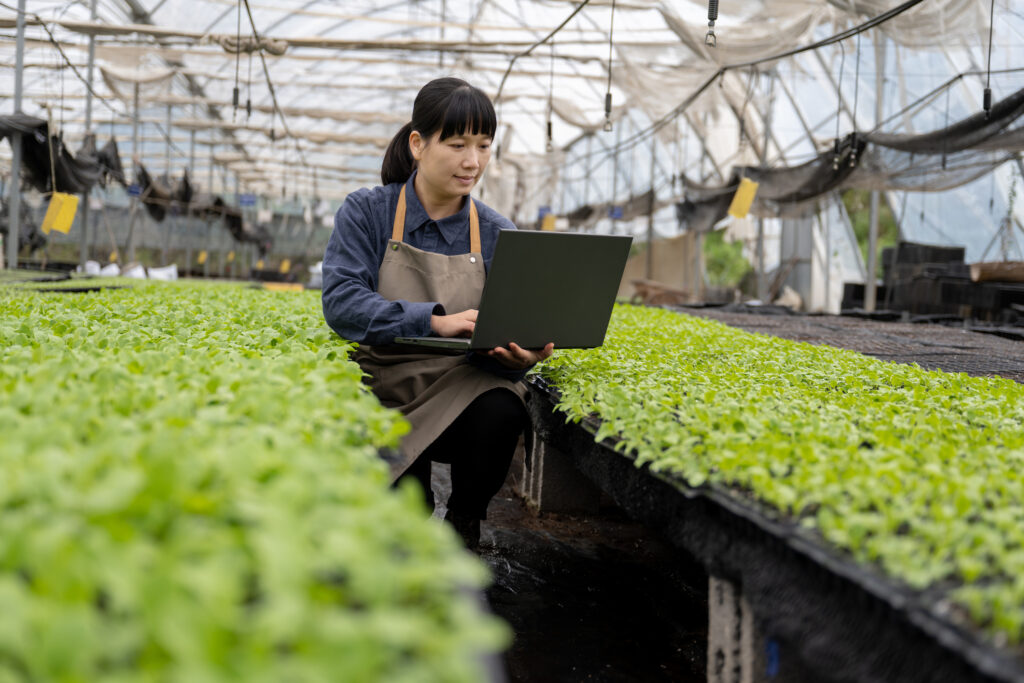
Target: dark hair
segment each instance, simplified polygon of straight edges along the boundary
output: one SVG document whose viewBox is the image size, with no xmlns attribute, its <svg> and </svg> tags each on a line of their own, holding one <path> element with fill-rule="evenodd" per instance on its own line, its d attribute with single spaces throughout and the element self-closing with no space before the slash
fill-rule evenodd
<svg viewBox="0 0 1024 683">
<path fill-rule="evenodd" d="M 481 90 L 458 78 L 446 77 L 433 80 L 423 86 L 417 95 L 414 103 L 412 121 L 401 128 L 390 143 L 385 153 L 381 171 L 382 183 L 406 182 L 415 169 L 415 162 L 409 146 L 409 137 L 412 131 L 418 131 L 423 138 L 428 139 L 439 131 L 441 140 L 460 134 L 482 134 L 493 137 L 497 126 L 496 115 L 491 101 Z"/>
</svg>

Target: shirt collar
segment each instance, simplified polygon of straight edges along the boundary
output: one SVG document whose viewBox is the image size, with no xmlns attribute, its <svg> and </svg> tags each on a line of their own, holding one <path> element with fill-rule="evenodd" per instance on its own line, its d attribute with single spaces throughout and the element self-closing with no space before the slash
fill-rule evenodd
<svg viewBox="0 0 1024 683">
<path fill-rule="evenodd" d="M 406 183 L 406 221 L 407 231 L 411 233 L 427 225 L 432 221 L 416 194 L 414 187 L 415 170 Z M 467 201 L 463 202 L 462 208 L 457 213 L 435 222 L 445 242 L 450 245 L 461 236 L 468 234 L 469 220 L 469 201 L 467 196 Z"/>
</svg>

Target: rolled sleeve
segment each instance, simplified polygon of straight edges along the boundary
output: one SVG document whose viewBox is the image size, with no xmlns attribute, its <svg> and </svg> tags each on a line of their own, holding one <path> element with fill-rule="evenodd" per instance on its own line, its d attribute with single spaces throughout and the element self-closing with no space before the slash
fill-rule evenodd
<svg viewBox="0 0 1024 683">
<path fill-rule="evenodd" d="M 359 190 L 348 197 L 335 216 L 335 225 L 324 254 L 322 302 L 325 319 L 329 326 L 345 339 L 371 345 L 390 344 L 396 336 L 425 336 L 431 333 L 431 315 L 444 313 L 438 302 L 389 301 L 377 293 L 377 277 L 387 242 L 387 235 L 378 224 L 388 205 L 382 196 L 375 198 L 370 190 Z"/>
</svg>

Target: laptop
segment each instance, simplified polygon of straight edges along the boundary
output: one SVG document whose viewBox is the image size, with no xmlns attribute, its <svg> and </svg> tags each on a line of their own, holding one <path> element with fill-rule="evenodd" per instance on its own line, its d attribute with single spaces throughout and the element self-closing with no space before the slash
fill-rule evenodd
<svg viewBox="0 0 1024 683">
<path fill-rule="evenodd" d="M 452 350 L 488 350 L 514 342 L 525 349 L 540 349 L 550 342 L 558 349 L 598 347 L 602 345 L 633 237 L 544 231 L 508 230 L 499 233 L 494 256 L 484 287 L 474 332 L 471 338 L 424 337 L 396 337 L 394 343 Z"/>
</svg>

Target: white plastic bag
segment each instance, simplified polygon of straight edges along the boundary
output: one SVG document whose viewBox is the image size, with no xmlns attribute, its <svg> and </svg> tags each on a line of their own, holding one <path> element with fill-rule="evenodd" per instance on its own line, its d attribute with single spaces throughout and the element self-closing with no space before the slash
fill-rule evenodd
<svg viewBox="0 0 1024 683">
<path fill-rule="evenodd" d="M 177 264 L 172 264 L 164 267 L 152 267 L 147 269 L 147 272 L 150 279 L 166 281 L 173 281 L 179 279 Z"/>
</svg>

